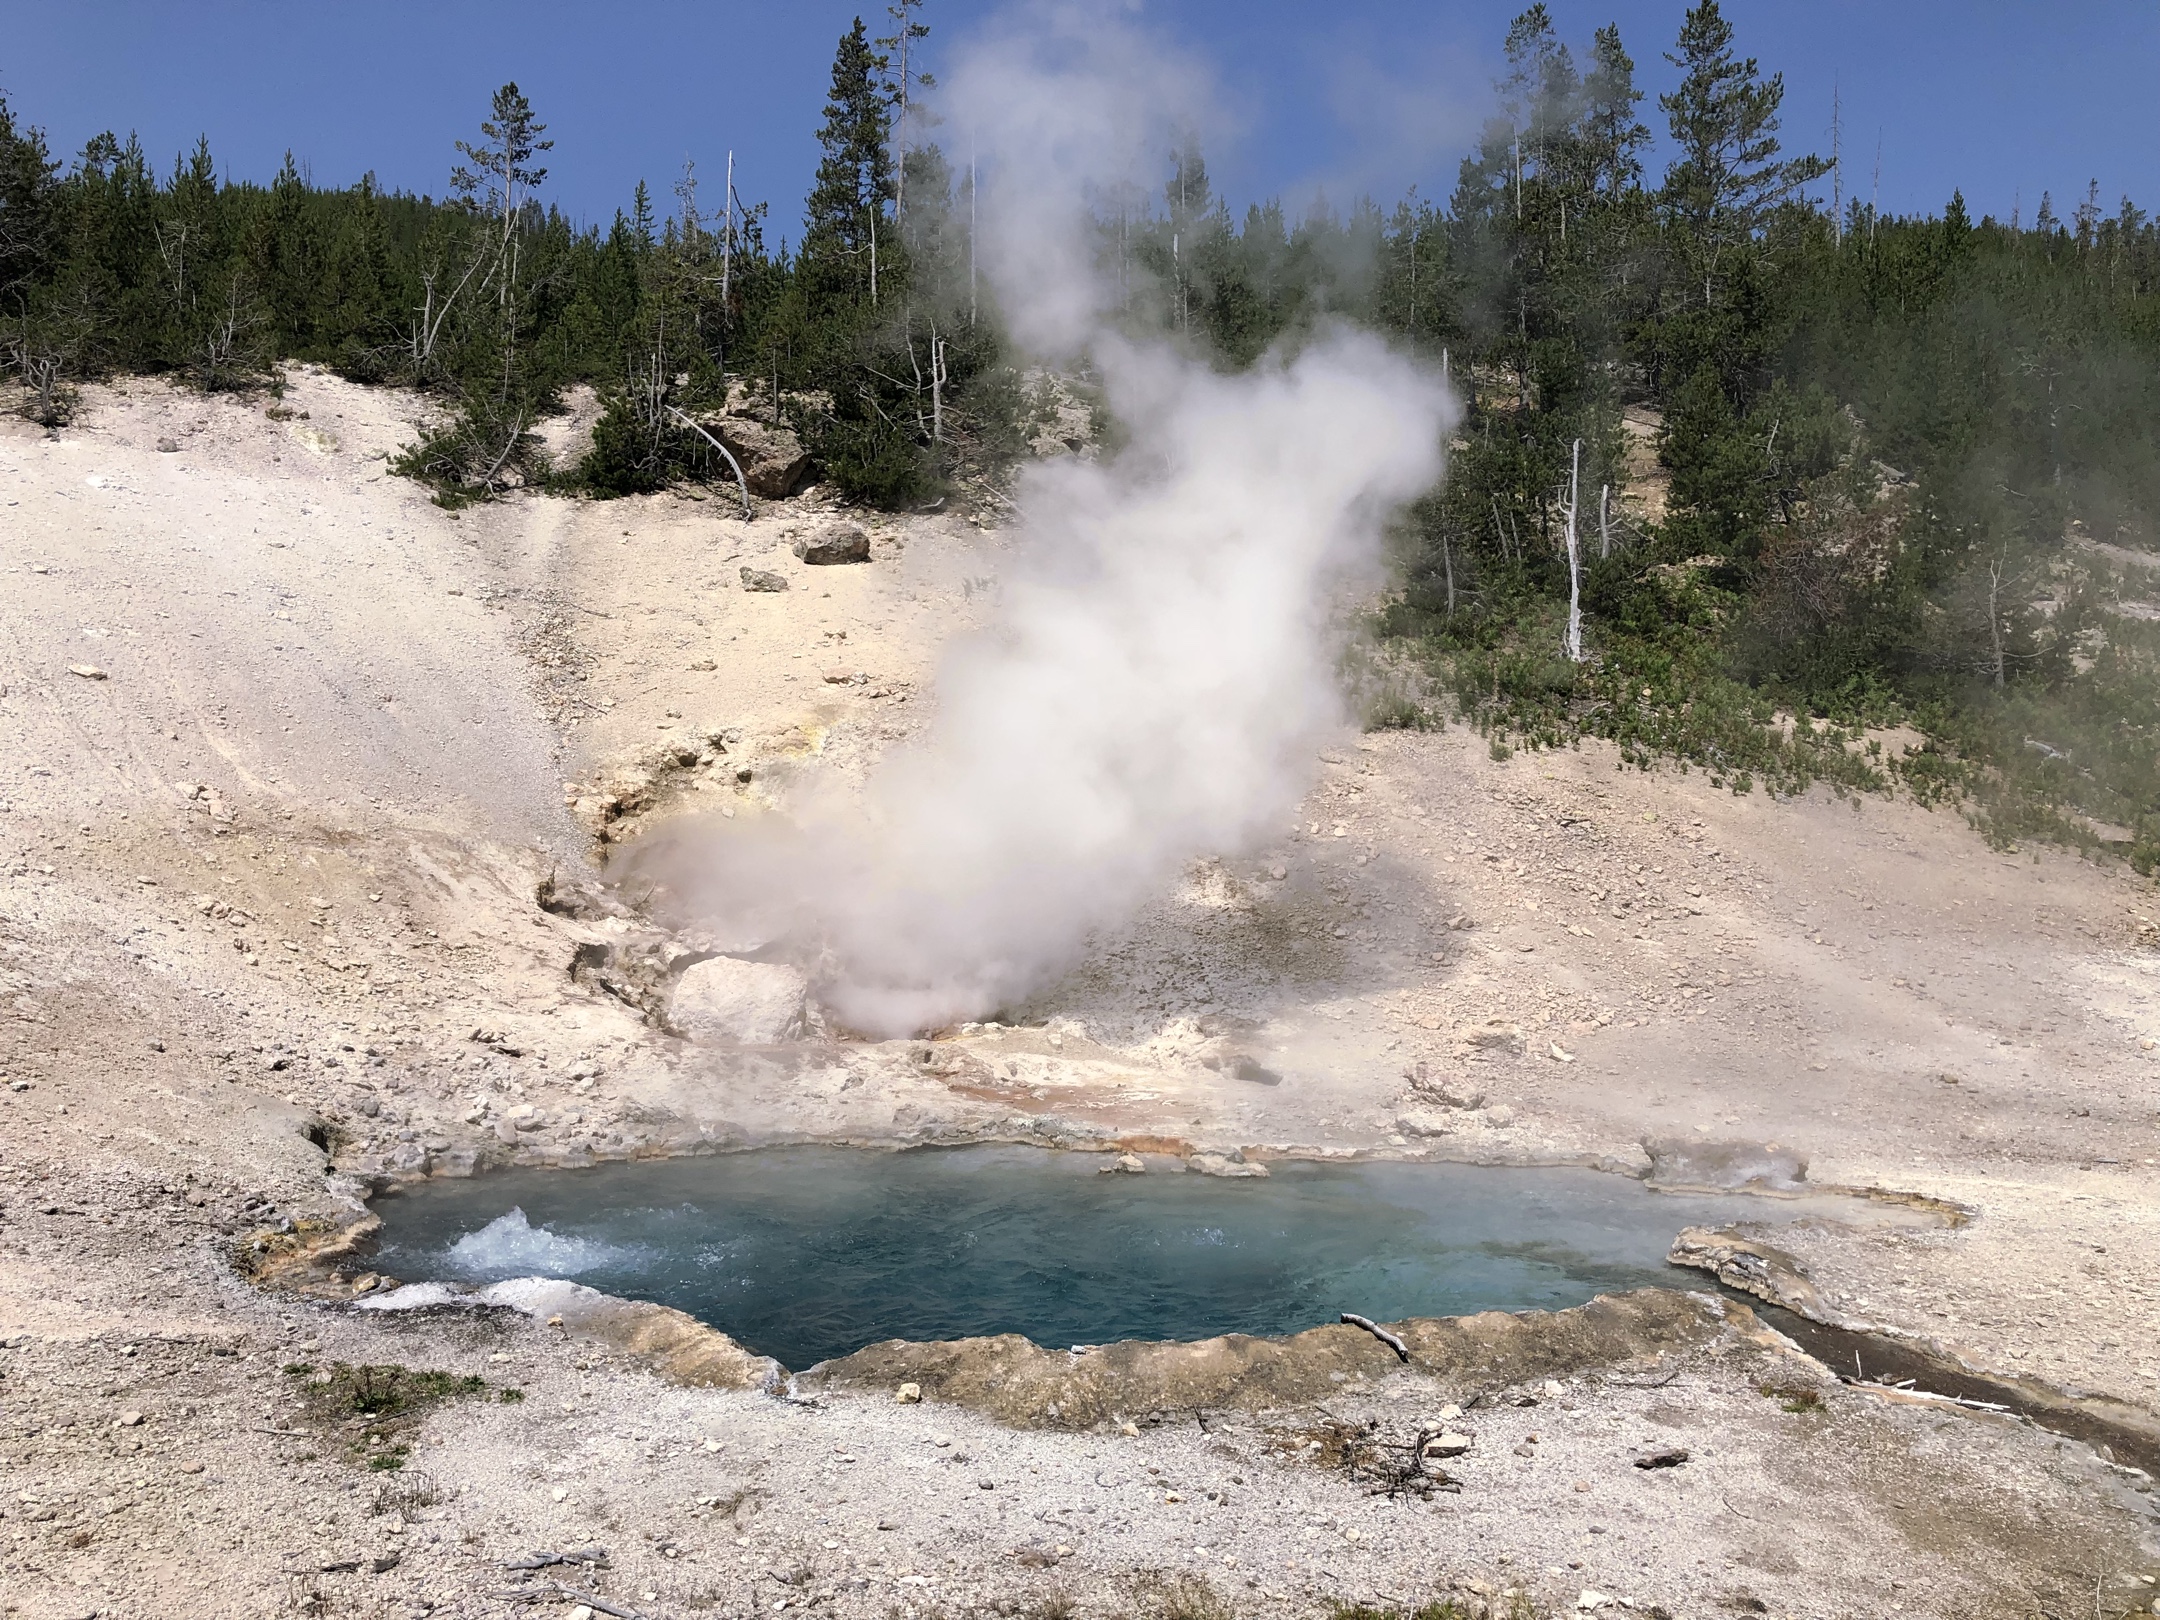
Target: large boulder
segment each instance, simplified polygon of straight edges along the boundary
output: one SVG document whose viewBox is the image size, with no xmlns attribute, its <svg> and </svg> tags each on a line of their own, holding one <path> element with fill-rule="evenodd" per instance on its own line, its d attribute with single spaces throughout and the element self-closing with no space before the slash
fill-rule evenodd
<svg viewBox="0 0 2160 1620">
<path fill-rule="evenodd" d="M 795 493 L 810 468 L 811 457 L 794 432 L 785 426 L 772 426 L 752 419 L 729 417 L 714 425 L 717 436 L 740 463 L 750 493 L 764 499 L 783 499 Z"/>
<path fill-rule="evenodd" d="M 669 1021 L 682 1033 L 693 1038 L 722 1040 L 754 1045 L 769 1045 L 800 1038 L 805 1025 L 807 984 L 804 974 L 792 967 L 718 955 L 691 965 L 679 978 L 670 1004 Z"/>
<path fill-rule="evenodd" d="M 798 538 L 793 547 L 796 556 L 807 565 L 827 565 L 867 563 L 871 556 L 869 539 L 862 527 L 844 522 L 833 522 Z"/>
</svg>

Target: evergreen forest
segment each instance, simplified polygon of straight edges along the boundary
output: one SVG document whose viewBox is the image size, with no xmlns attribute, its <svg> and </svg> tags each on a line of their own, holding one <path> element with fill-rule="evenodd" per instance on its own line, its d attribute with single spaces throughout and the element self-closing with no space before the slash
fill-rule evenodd
<svg viewBox="0 0 2160 1620">
<path fill-rule="evenodd" d="M 2128 199 L 2040 197 L 2029 218 L 1974 218 L 1956 193 L 1931 217 L 1879 216 L 1836 159 L 1785 143 L 1782 79 L 1747 56 L 1716 0 L 1699 0 L 1662 46 L 1675 88 L 1652 98 L 1617 27 L 1564 41 L 1541 3 L 1513 21 L 1493 115 L 1446 198 L 1231 211 L 1194 146 L 1166 153 L 1159 194 L 1127 196 L 1098 220 L 1098 248 L 1128 324 L 1229 370 L 1266 363 L 1330 320 L 1371 326 L 1447 370 L 1465 404 L 1446 479 L 1398 523 L 1396 585 L 1373 621 L 1385 677 L 1367 699 L 1371 725 L 1477 724 L 1496 753 L 1609 738 L 1626 765 L 1702 771 L 1732 789 L 1905 790 L 1961 808 L 1998 847 L 2055 839 L 2160 870 L 2160 229 Z M 896 0 L 882 37 L 858 20 L 837 43 L 813 189 L 787 230 L 721 176 L 685 169 L 662 200 L 641 184 L 605 228 L 576 225 L 547 201 L 547 126 L 518 86 L 505 84 L 446 163 L 443 195 L 315 186 L 290 158 L 268 185 L 221 177 L 206 143 L 165 163 L 109 133 L 61 159 L 22 112 L 0 101 L 0 373 L 12 408 L 57 430 L 88 380 L 153 373 L 202 390 L 273 390 L 287 360 L 432 396 L 438 423 L 402 464 L 451 504 L 541 484 L 595 499 L 726 477 L 696 421 L 747 401 L 796 430 L 827 483 L 850 501 L 893 509 L 995 500 L 1057 393 L 1088 393 L 1085 374 L 1053 382 L 1010 347 L 972 263 L 972 177 L 929 137 L 924 0 Z M 549 467 L 533 430 L 581 383 L 606 407 L 582 463 Z"/>
</svg>

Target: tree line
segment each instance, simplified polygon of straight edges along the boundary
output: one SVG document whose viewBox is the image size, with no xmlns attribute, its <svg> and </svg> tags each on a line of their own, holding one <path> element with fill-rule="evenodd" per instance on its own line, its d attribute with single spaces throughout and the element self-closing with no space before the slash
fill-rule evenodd
<svg viewBox="0 0 2160 1620">
<path fill-rule="evenodd" d="M 714 474 L 710 445 L 684 421 L 750 402 L 797 429 L 846 494 L 890 505 L 930 495 L 961 466 L 1005 455 L 1019 408 L 1016 377 L 970 280 L 964 236 L 965 187 L 936 146 L 897 139 L 920 75 L 921 0 L 897 0 L 894 36 L 874 41 L 859 19 L 839 43 L 820 139 L 822 154 L 796 245 L 767 243 L 768 205 L 744 205 L 729 175 L 684 170 L 663 207 L 642 183 L 606 228 L 579 228 L 545 200 L 547 127 L 515 83 L 498 90 L 474 140 L 461 142 L 442 198 L 383 191 L 371 174 L 350 188 L 315 187 L 290 157 L 269 185 L 221 179 L 206 141 L 159 173 L 137 139 L 101 134 L 63 167 L 41 135 L 0 100 L 0 364 L 28 414 L 50 425 L 66 420 L 79 381 L 120 373 L 165 373 L 207 390 L 266 386 L 280 360 L 322 363 L 355 380 L 420 388 L 449 406 L 445 424 L 405 464 L 456 499 L 550 478 L 608 495 Z M 581 381 L 599 389 L 606 406 L 591 457 L 567 473 L 546 467 L 533 429 Z"/>
<path fill-rule="evenodd" d="M 1511 24 L 1493 115 L 1445 199 L 1230 211 L 1193 144 L 1168 153 L 1161 190 L 1108 199 L 1095 242 L 1127 323 L 1230 370 L 1262 363 L 1329 319 L 1373 326 L 1446 368 L 1467 405 L 1444 483 L 1407 513 L 1382 638 L 1426 681 L 1386 700 L 1376 718 L 1421 724 L 1445 702 L 1493 730 L 1496 749 L 1600 734 L 1634 762 L 1676 758 L 1733 784 L 1906 785 L 1962 800 L 1998 843 L 2040 834 L 2090 843 L 2128 826 L 2140 865 L 2160 864 L 2160 592 L 2148 560 L 2160 485 L 2160 230 L 2127 199 L 1975 221 L 1959 194 L 1930 217 L 1889 217 L 1850 194 L 1836 160 L 1782 146 L 1783 80 L 1743 54 L 1716 0 L 1699 0 L 1666 53 L 1678 81 L 1651 105 L 1617 26 L 1571 47 L 1538 3 Z M 161 371 L 208 389 L 260 386 L 284 358 L 435 394 L 446 422 L 406 463 L 455 499 L 549 478 L 606 496 L 717 475 L 710 443 L 689 424 L 731 407 L 795 427 L 838 489 L 863 502 L 906 506 L 999 472 L 1023 452 L 1035 403 L 972 266 L 972 176 L 941 151 L 925 101 L 923 0 L 896 0 L 883 38 L 856 22 L 839 41 L 799 235 L 774 245 L 768 207 L 743 205 L 730 176 L 684 170 L 664 207 L 642 185 L 606 228 L 579 229 L 545 201 L 546 129 L 514 84 L 501 89 L 439 198 L 311 184 L 290 160 L 269 185 L 221 180 L 202 144 L 160 178 L 137 142 L 99 135 L 65 166 L 0 102 L 0 360 L 30 415 L 57 422 L 82 378 Z M 532 428 L 579 381 L 606 402 L 591 455 L 567 473 L 543 465 Z M 1870 751 L 1866 731 L 1901 720 L 1930 739 L 1904 761 Z M 1652 117 L 1663 123 L 1670 160 L 1653 176 Z"/>
</svg>

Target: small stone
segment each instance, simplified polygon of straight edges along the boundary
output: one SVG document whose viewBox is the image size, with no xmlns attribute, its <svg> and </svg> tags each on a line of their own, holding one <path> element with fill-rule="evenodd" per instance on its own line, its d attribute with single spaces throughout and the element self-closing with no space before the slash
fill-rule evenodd
<svg viewBox="0 0 2160 1620">
<path fill-rule="evenodd" d="M 1442 1422 L 1451 1421 L 1462 1416 L 1462 1409 L 1457 1403 L 1448 1403 L 1441 1408 L 1438 1415 Z"/>
<path fill-rule="evenodd" d="M 987 1478 L 978 1480 L 978 1485 L 981 1490 L 987 1491 L 995 1489 L 995 1482 Z"/>
<path fill-rule="evenodd" d="M 1478 1048 L 1524 1051 L 1524 1035 L 1520 1027 L 1495 1018 L 1482 1025 L 1467 1026 L 1457 1031 L 1456 1040 Z"/>
<path fill-rule="evenodd" d="M 98 666 L 87 664 L 72 664 L 68 666 L 69 672 L 79 677 L 102 682 L 108 678 L 107 672 Z"/>
<path fill-rule="evenodd" d="M 1542 1393 L 1548 1398 L 1559 1398 L 1566 1393 L 1565 1387 L 1556 1380 L 1546 1380 L 1542 1387 Z"/>
<path fill-rule="evenodd" d="M 1455 1431 L 1447 1431 L 1426 1441 L 1422 1452 L 1429 1457 L 1450 1457 L 1462 1455 L 1472 1448 L 1472 1437 Z"/>
<path fill-rule="evenodd" d="M 807 978 L 793 967 L 720 956 L 693 964 L 679 979 L 670 1004 L 670 1021 L 688 1036 L 767 1046 L 800 1038 L 804 1024 Z"/>
<path fill-rule="evenodd" d="M 1175 1491 L 1165 1492 L 1164 1502 L 1172 1504 L 1184 1502 L 1183 1494 Z"/>
<path fill-rule="evenodd" d="M 568 1493 L 567 1489 L 563 1487 L 554 1487 L 551 1492 L 551 1500 L 559 1504 L 567 1500 Z"/>
<path fill-rule="evenodd" d="M 144 1414 L 139 1411 L 130 1410 L 122 1413 L 118 1421 L 119 1425 L 123 1427 L 133 1427 L 140 1426 L 144 1421 Z"/>
<path fill-rule="evenodd" d="M 746 565 L 739 569 L 743 589 L 752 592 L 784 592 L 790 588 L 788 580 L 776 572 L 754 568 Z"/>
<path fill-rule="evenodd" d="M 692 662 L 687 668 L 692 672 L 713 672 L 718 668 L 715 660 L 707 658 Z"/>
<path fill-rule="evenodd" d="M 1146 1164 L 1138 1155 L 1128 1153 L 1119 1156 L 1111 1163 L 1102 1167 L 1098 1174 L 1142 1174 L 1146 1172 Z"/>
<path fill-rule="evenodd" d="M 1453 1120 L 1433 1110 L 1416 1109 L 1402 1112 L 1394 1120 L 1395 1129 L 1407 1137 L 1432 1137 L 1450 1134 L 1456 1128 Z"/>
<path fill-rule="evenodd" d="M 918 1383 L 907 1382 L 899 1385 L 895 1393 L 896 1402 L 902 1404 L 917 1404 L 922 1400 L 922 1392 Z"/>
<path fill-rule="evenodd" d="M 1236 1160 L 1221 1154 L 1198 1153 L 1185 1160 L 1187 1171 L 1222 1178 L 1265 1178 L 1271 1174 L 1264 1164 Z"/>
<path fill-rule="evenodd" d="M 721 1449 L 721 1443 L 715 1439 L 708 1438 L 703 1443 L 703 1449 L 708 1453 L 718 1453 Z"/>
<path fill-rule="evenodd" d="M 796 539 L 793 548 L 795 555 L 806 564 L 819 566 L 864 563 L 870 561 L 870 543 L 867 533 L 857 525 L 846 523 L 831 523 L 810 535 Z"/>
<path fill-rule="evenodd" d="M 1648 1450 L 1637 1454 L 1632 1460 L 1635 1467 L 1644 1470 L 1671 1468 L 1689 1462 L 1691 1454 L 1687 1448 L 1676 1446 L 1669 1446 Z"/>
<path fill-rule="evenodd" d="M 198 1475 L 204 1472 L 205 1465 L 201 1461 L 191 1460 L 180 1464 L 180 1472 L 189 1475 Z"/>
<path fill-rule="evenodd" d="M 371 1571 L 378 1574 L 385 1573 L 397 1567 L 401 1562 L 403 1553 L 394 1550 L 375 1557 L 371 1561 Z"/>
<path fill-rule="evenodd" d="M 595 1612 L 590 1606 L 581 1604 L 570 1609 L 569 1620 L 594 1620 Z"/>
<path fill-rule="evenodd" d="M 180 447 L 177 441 L 170 437 L 160 437 L 156 442 L 156 447 L 157 452 L 166 454 L 177 453 Z"/>
<path fill-rule="evenodd" d="M 1578 1611 L 1593 1611 L 1606 1606 L 1613 1601 L 1609 1596 L 1594 1589 L 1585 1588 L 1581 1591 L 1575 1606 Z"/>
</svg>

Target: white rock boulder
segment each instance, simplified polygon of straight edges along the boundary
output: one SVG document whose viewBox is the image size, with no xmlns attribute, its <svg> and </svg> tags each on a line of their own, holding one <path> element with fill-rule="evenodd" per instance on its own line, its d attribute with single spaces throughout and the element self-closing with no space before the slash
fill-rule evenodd
<svg viewBox="0 0 2160 1620">
<path fill-rule="evenodd" d="M 766 1045 L 801 1038 L 805 1025 L 807 983 L 804 974 L 792 967 L 718 956 L 693 964 L 679 977 L 670 1006 L 670 1022 L 687 1037 Z"/>
</svg>

